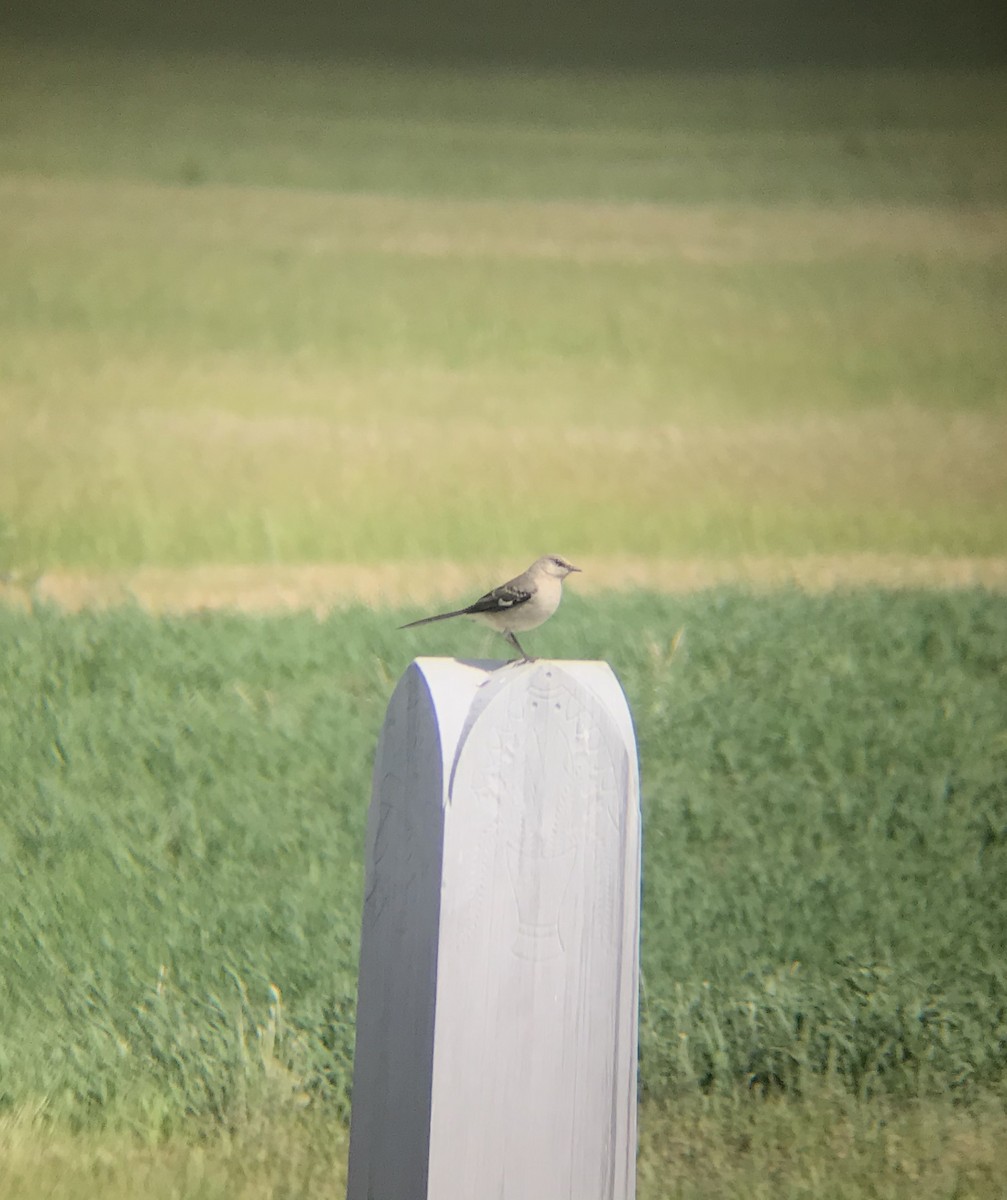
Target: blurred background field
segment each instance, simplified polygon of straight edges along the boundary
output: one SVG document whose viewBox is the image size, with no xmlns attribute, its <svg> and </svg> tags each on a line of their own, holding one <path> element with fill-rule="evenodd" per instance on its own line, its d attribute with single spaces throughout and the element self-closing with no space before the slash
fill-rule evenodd
<svg viewBox="0 0 1007 1200">
<path fill-rule="evenodd" d="M 533 652 L 610 659 L 625 684 L 640 732 L 646 831 L 640 1197 L 1002 1197 L 1004 1179 L 1007 949 L 1004 668 L 1007 657 L 1007 73 L 996 5 L 734 3 L 491 5 L 220 5 L 14 0 L 0 15 L 0 853 L 4 937 L 0 950 L 0 1194 L 7 1198 L 334 1196 L 344 1167 L 364 816 L 374 739 L 392 684 L 413 653 L 496 653 L 475 629 L 398 634 L 393 627 L 445 593 L 460 598 L 550 550 L 587 567 Z M 204 611 L 302 609 L 284 617 Z"/>
<path fill-rule="evenodd" d="M 1007 542 L 1007 435 L 1003 388 L 1007 367 L 1007 119 L 1003 72 L 993 68 L 640 72 L 255 58 L 233 52 L 12 42 L 0 49 L 0 189 L 4 283 L 0 312 L 0 568 L 383 561 L 517 557 L 547 545 L 571 556 L 628 554 L 652 558 L 861 552 L 997 556 Z"/>
</svg>

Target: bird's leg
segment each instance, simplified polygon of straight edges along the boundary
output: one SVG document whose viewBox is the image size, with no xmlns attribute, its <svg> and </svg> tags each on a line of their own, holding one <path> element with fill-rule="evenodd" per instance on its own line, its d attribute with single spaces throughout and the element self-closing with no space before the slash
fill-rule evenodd
<svg viewBox="0 0 1007 1200">
<path fill-rule="evenodd" d="M 527 655 L 513 632 L 507 631 L 503 635 L 509 643 L 517 650 L 521 657 L 518 659 L 511 660 L 514 664 L 534 661 L 534 659 Z"/>
</svg>

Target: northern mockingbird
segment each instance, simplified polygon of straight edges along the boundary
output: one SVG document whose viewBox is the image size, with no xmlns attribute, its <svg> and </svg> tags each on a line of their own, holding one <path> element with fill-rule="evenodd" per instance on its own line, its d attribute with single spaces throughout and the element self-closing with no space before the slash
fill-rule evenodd
<svg viewBox="0 0 1007 1200">
<path fill-rule="evenodd" d="M 469 616 L 486 624 L 501 634 L 520 653 L 520 662 L 533 661 L 524 651 L 515 635 L 541 625 L 557 610 L 562 597 L 562 583 L 567 575 L 581 570 L 558 556 L 540 557 L 522 574 L 483 595 L 468 607 L 420 619 L 399 627 L 403 629 L 460 616 Z"/>
</svg>

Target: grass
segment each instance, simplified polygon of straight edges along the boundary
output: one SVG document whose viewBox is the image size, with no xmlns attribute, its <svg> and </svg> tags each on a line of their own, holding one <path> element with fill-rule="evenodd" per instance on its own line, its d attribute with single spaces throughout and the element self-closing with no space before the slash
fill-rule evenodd
<svg viewBox="0 0 1007 1200">
<path fill-rule="evenodd" d="M 730 560 L 805 558 L 797 579 L 853 554 L 879 580 L 930 555 L 953 559 L 958 583 L 1000 565 L 1007 534 L 1004 418 L 1007 172 L 1002 69 L 631 73 L 365 64 L 195 50 L 50 46 L 13 37 L 0 46 L 0 258 L 0 578 L 78 577 L 77 594 L 153 586 L 163 606 L 195 577 L 204 602 L 260 564 L 286 580 L 346 569 L 418 604 L 431 590 L 431 561 L 462 588 L 460 562 L 524 564 L 538 546 L 663 582 L 683 555 L 701 579 L 731 577 Z M 688 596 L 571 597 L 535 649 L 614 662 L 637 716 L 645 786 L 646 870 L 641 1061 L 640 1197 L 1000 1197 L 1004 1172 L 1006 751 L 1002 705 L 1007 620 L 1004 599 L 980 590 L 807 594 L 719 588 Z M 325 617 L 149 616 L 135 607 L 70 616 L 30 601 L 26 612 L 0 606 L 0 910 L 6 935 L 0 948 L 0 1191 L 6 1198 L 331 1196 L 343 1184 L 366 794 L 374 740 L 392 683 L 414 650 L 489 651 L 476 631 L 397 633 L 400 611 L 351 608 Z M 412 563 L 423 584 L 407 594 L 387 581 Z"/>
<path fill-rule="evenodd" d="M 231 52 L 294 54 L 314 59 L 338 53 L 350 58 L 461 65 L 538 64 L 555 68 L 625 67 L 738 69 L 748 66 L 779 67 L 796 63 L 822 68 L 876 64 L 977 66 L 1004 63 L 1003 47 L 995 36 L 999 11 L 993 0 L 972 0 L 952 12 L 939 4 L 920 11 L 891 7 L 882 22 L 864 0 L 811 14 L 782 0 L 761 0 L 756 6 L 741 0 L 721 0 L 716 4 L 687 0 L 673 7 L 659 7 L 642 0 L 630 0 L 617 8 L 603 0 L 560 0 L 546 9 L 530 0 L 516 0 L 506 8 L 460 6 L 449 0 L 435 0 L 420 11 L 406 0 L 351 0 L 337 7 L 295 2 L 277 22 L 275 9 L 259 0 L 227 0 L 210 8 L 196 0 L 182 0 L 171 6 L 136 10 L 125 0 L 93 0 L 58 12 L 27 0 L 12 0 L 0 18 L 5 31 L 40 34 L 63 43 L 89 42 L 120 47 L 228 48 Z"/>
<path fill-rule="evenodd" d="M 68 51 L 15 42 L 0 52 L 5 81 L 0 159 L 5 277 L 0 346 L 0 565 L 22 569 L 479 557 L 491 526 L 506 557 L 546 543 L 573 555 L 627 552 L 646 557 L 857 552 L 996 555 L 1007 541 L 1003 409 L 1007 165 L 1000 73 L 869 72 L 636 75 L 364 66 L 175 52 Z M 502 493 L 509 497 L 506 529 L 494 519 Z"/>
<path fill-rule="evenodd" d="M 126 1200 L 143 1194 L 153 1200 L 273 1200 L 281 1196 L 295 1196 L 302 1200 L 329 1200 L 344 1193 L 348 1135 L 330 1116 L 279 1112 L 261 1113 L 239 1127 L 226 1130 L 201 1127 L 189 1139 L 146 1140 L 123 1134 L 72 1133 L 51 1126 L 31 1112 L 0 1118 L 0 1185 L 6 1200 L 35 1200 L 42 1195 L 54 1200 Z"/>
<path fill-rule="evenodd" d="M 821 1195 L 851 1196 L 876 1171 L 881 1195 L 909 1195 L 907 1179 L 966 1180 L 965 1195 L 992 1195 L 1003 1125 L 1007 809 L 1002 698 L 1007 602 L 984 591 L 765 595 L 722 589 L 673 600 L 646 594 L 569 602 L 535 645 L 544 654 L 610 657 L 625 684 L 639 730 L 646 834 L 641 1027 L 642 1178 L 654 1196 L 680 1174 L 682 1195 L 715 1195 L 753 1181 L 774 1156 L 783 1195 L 808 1195 L 827 1155 L 849 1156 L 850 1178 Z M 153 618 L 131 609 L 67 616 L 43 607 L 27 614 L 0 608 L 4 644 L 0 691 L 25 699 L 0 715 L 0 859 L 9 884 L 4 893 L 2 1078 L 11 1189 L 61 1178 L 68 1194 L 127 1142 L 141 1172 L 166 1159 L 241 1196 L 319 1162 L 300 1159 L 325 1123 L 347 1119 L 364 820 L 371 755 L 389 687 L 414 651 L 439 649 L 393 628 L 406 613 L 352 609 L 329 616 Z M 238 1162 L 265 1120 L 274 1139 L 290 1139 L 291 1159 L 242 1184 Z M 486 634 L 461 628 L 450 644 L 458 653 L 484 653 Z M 336 1152 L 325 1137 L 316 1152 L 327 1172 Z"/>
<path fill-rule="evenodd" d="M 3 50 L 7 123 L 0 147 L 0 161 L 7 172 L 143 180 L 190 186 L 211 183 L 405 195 L 450 195 L 459 198 L 668 202 L 1001 204 L 1007 182 L 1002 136 L 1006 119 L 1002 70 L 905 70 L 612 72 L 390 65 L 190 51 L 104 50 L 92 46 L 56 47 L 14 39 Z"/>
<path fill-rule="evenodd" d="M 940 1101 L 904 1105 L 877 1103 L 868 1107 L 831 1093 L 797 1104 L 784 1100 L 754 1103 L 745 1096 L 679 1102 L 672 1113 L 645 1105 L 641 1115 L 641 1152 L 637 1193 L 641 1200 L 718 1200 L 727 1194 L 802 1200 L 849 1200 L 854 1197 L 941 1199 L 955 1195 L 973 1200 L 998 1200 L 1006 1166 L 1003 1110 L 993 1105 L 961 1109 Z M 205 1130 L 199 1139 L 147 1142 L 121 1135 L 68 1134 L 24 1113 L 0 1120 L 0 1185 L 7 1200 L 91 1200 L 98 1193 L 106 1200 L 145 1195 L 154 1200 L 265 1200 L 289 1194 L 303 1200 L 326 1200 L 341 1195 L 345 1184 L 346 1131 L 318 1114 L 273 1114 L 227 1131 Z"/>
</svg>

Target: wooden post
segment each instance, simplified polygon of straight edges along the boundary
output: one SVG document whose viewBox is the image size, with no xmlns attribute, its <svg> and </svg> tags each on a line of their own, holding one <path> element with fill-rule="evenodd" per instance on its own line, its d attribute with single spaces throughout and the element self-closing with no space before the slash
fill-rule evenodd
<svg viewBox="0 0 1007 1200">
<path fill-rule="evenodd" d="M 618 682 L 606 663 L 540 661 L 516 666 L 424 657 L 409 665 L 390 702 L 378 749 L 368 830 L 347 1200 L 633 1200 L 635 1189 L 640 838 L 637 758 L 630 714 Z"/>
</svg>

